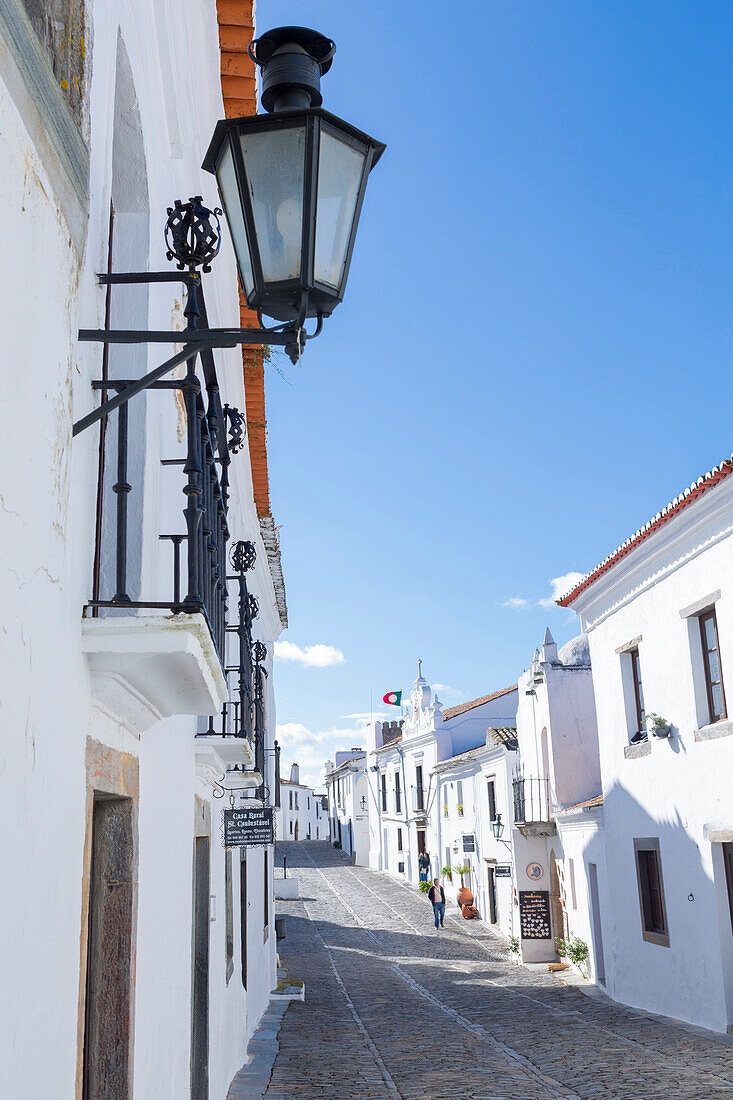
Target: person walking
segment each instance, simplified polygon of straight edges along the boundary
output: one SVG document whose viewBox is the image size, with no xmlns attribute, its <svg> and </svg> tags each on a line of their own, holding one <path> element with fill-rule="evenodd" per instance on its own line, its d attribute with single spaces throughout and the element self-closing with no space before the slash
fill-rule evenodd
<svg viewBox="0 0 733 1100">
<path fill-rule="evenodd" d="M 419 870 L 419 877 L 421 882 L 427 882 L 430 868 L 430 859 L 429 854 L 424 850 L 420 855 L 418 860 Z"/>
<path fill-rule="evenodd" d="M 433 885 L 428 892 L 428 898 L 433 906 L 435 925 L 436 930 L 444 927 L 445 905 L 445 893 L 437 877 L 433 881 Z"/>
</svg>

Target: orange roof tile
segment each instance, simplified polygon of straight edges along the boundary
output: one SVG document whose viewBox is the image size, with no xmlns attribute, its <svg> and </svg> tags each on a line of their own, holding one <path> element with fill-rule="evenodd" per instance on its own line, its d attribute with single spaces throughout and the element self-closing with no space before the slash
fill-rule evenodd
<svg viewBox="0 0 733 1100">
<path fill-rule="evenodd" d="M 660 527 L 714 486 L 718 484 L 733 472 L 733 454 L 700 477 L 669 503 L 640 529 L 623 543 L 589 573 L 568 593 L 556 602 L 560 606 L 569 607 L 578 595 Z"/>
<path fill-rule="evenodd" d="M 242 346 L 245 393 L 245 409 L 254 499 L 274 586 L 281 622 L 287 627 L 287 610 L 282 572 L 278 533 L 270 512 L 269 477 L 267 454 L 267 431 L 264 375 L 265 351 L 262 347 Z M 231 118 L 257 114 L 257 87 L 255 67 L 246 50 L 254 35 L 254 0 L 217 0 L 217 14 L 221 55 L 221 81 L 225 116 Z M 257 314 L 246 307 L 240 288 L 240 321 L 242 327 L 258 327 Z"/>
<path fill-rule="evenodd" d="M 481 705 L 494 699 L 510 693 L 517 690 L 517 685 L 513 685 L 507 688 L 502 689 L 443 711 L 443 717 L 444 721 Z"/>
</svg>

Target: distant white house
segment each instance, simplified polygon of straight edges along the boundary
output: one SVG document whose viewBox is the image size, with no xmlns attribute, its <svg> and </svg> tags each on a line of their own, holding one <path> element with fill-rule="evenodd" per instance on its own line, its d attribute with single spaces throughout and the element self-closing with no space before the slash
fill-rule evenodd
<svg viewBox="0 0 733 1100">
<path fill-rule="evenodd" d="M 443 866 L 444 852 L 438 807 L 438 765 L 457 755 L 487 745 L 487 729 L 513 727 L 517 703 L 517 686 L 494 692 L 445 711 L 423 676 L 419 665 L 406 713 L 400 721 L 374 722 L 368 731 L 367 752 L 369 790 L 369 866 L 398 875 L 413 883 L 419 882 L 418 857 L 425 850 L 431 858 L 431 875 L 438 874 Z"/>
<path fill-rule="evenodd" d="M 280 805 L 276 810 L 276 835 L 278 840 L 287 841 L 299 841 L 327 839 L 329 834 L 328 816 L 324 802 L 325 796 L 316 794 L 314 789 L 300 782 L 298 763 L 291 765 L 290 779 L 280 779 Z"/>
<path fill-rule="evenodd" d="M 602 800 L 595 702 L 587 635 L 580 635 L 558 650 L 548 629 L 541 650 L 536 650 L 529 668 L 518 680 L 519 700 L 517 715 L 518 767 L 512 783 L 513 818 L 511 836 L 514 852 L 517 917 L 514 934 L 519 938 L 523 962 L 553 961 L 557 958 L 555 938 L 579 937 L 591 950 L 591 974 L 603 973 L 602 959 L 595 963 L 593 919 L 598 920 L 598 876 L 603 864 L 602 845 L 598 832 L 602 822 Z"/>
<path fill-rule="evenodd" d="M 447 897 L 454 901 L 462 881 L 472 892 L 481 918 L 508 936 L 514 934 L 513 877 L 510 827 L 512 798 L 512 778 L 517 766 L 516 729 L 512 726 L 488 727 L 484 744 L 451 757 L 437 764 L 433 770 L 435 794 L 429 817 L 428 843 L 436 856 L 431 874 L 441 876 Z M 469 869 L 461 876 L 458 870 L 461 866 Z"/>
<path fill-rule="evenodd" d="M 588 835 L 582 855 L 587 865 L 606 866 L 598 881 L 599 929 L 596 944 L 598 978 L 613 997 L 629 1004 L 724 1032 L 733 1028 L 733 722 L 728 710 L 733 682 L 733 458 L 702 476 L 593 570 L 561 603 L 577 611 L 589 640 L 597 711 L 603 803 L 603 835 Z"/>
<path fill-rule="evenodd" d="M 369 789 L 366 776 L 366 754 L 363 748 L 336 752 L 334 761 L 326 762 L 326 782 L 331 841 L 338 844 L 351 858 L 353 863 L 364 866 L 368 864 L 369 828 L 368 820 L 369 806 Z"/>
</svg>

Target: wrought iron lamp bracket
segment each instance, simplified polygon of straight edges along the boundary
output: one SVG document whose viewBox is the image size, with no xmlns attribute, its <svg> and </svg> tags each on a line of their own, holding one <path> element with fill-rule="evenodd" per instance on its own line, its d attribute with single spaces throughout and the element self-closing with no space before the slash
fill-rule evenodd
<svg viewBox="0 0 733 1100">
<path fill-rule="evenodd" d="M 282 346 L 294 364 L 300 359 L 307 340 L 315 338 L 322 329 L 322 317 L 318 318 L 316 330 L 311 334 L 306 333 L 303 323 L 307 307 L 307 295 L 298 320 L 266 328 L 259 313 L 260 328 L 212 328 L 200 323 L 202 312 L 202 278 L 196 267 L 201 265 L 204 272 L 209 271 L 211 261 L 218 255 L 220 240 L 219 210 L 208 211 L 198 195 L 185 204 L 177 199 L 174 207 L 169 208 L 165 234 L 168 247 L 167 257 L 177 261 L 179 271 L 105 273 L 97 275 L 98 284 L 104 286 L 183 282 L 188 292 L 186 312 L 188 327 L 182 331 L 129 329 L 79 329 L 79 341 L 106 344 L 183 344 L 183 348 L 144 376 L 126 385 L 91 412 L 74 423 L 72 435 L 76 436 L 139 393 L 147 390 L 178 365 L 192 359 L 200 352 L 218 348 L 233 348 L 239 345 L 262 346 Z M 93 388 L 103 390 L 116 388 L 110 379 L 93 382 Z M 238 425 L 230 419 L 230 429 L 236 437 Z"/>
</svg>

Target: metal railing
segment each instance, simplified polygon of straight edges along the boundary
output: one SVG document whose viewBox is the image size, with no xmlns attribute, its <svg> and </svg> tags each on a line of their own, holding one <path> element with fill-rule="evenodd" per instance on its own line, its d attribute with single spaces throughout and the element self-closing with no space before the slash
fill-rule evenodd
<svg viewBox="0 0 733 1100">
<path fill-rule="evenodd" d="M 542 778 L 530 778 L 518 777 L 513 780 L 514 821 L 518 823 L 548 822 L 552 820 L 552 808 L 550 794 L 549 780 Z"/>
<path fill-rule="evenodd" d="M 224 668 L 227 607 L 226 561 L 229 532 L 227 519 L 231 455 L 242 445 L 244 420 L 239 412 L 221 404 L 212 348 L 201 348 L 187 360 L 185 377 L 154 381 L 149 389 L 179 391 L 185 414 L 185 457 L 161 460 L 162 467 L 180 467 L 185 478 L 181 487 L 185 532 L 159 534 L 159 539 L 172 545 L 172 557 L 168 598 L 156 600 L 131 595 L 141 582 L 139 577 L 130 578 L 130 532 L 128 528 L 129 495 L 143 492 L 144 462 L 140 468 L 141 427 L 133 421 L 134 465 L 138 466 L 139 484 L 130 483 L 131 405 L 126 401 L 102 419 L 103 448 L 107 433 L 107 422 L 115 417 L 116 439 L 110 439 L 116 477 L 105 471 L 104 453 L 100 458 L 93 592 L 89 604 L 95 616 L 113 609 L 160 609 L 176 613 L 202 613 L 207 621 L 219 659 Z M 201 287 L 191 281 L 185 312 L 188 324 L 186 331 L 209 328 Z M 110 390 L 122 395 L 139 380 L 104 377 L 92 384 L 106 398 Z M 105 570 L 114 575 L 114 593 L 102 591 L 113 584 L 102 576 Z M 109 489 L 115 495 L 112 509 L 104 498 Z"/>
</svg>

